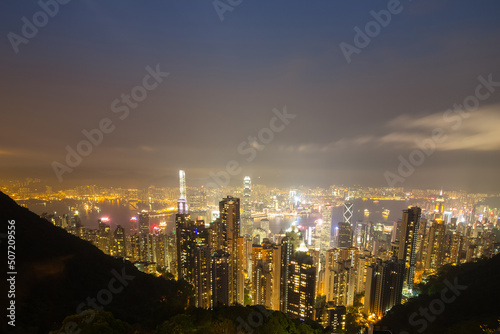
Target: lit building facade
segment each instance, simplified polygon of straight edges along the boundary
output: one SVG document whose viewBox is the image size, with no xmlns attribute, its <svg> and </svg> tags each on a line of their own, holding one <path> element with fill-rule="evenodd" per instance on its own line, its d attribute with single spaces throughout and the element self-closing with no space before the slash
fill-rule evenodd
<svg viewBox="0 0 500 334">
<path fill-rule="evenodd" d="M 398 259 L 404 263 L 405 270 L 404 277 L 404 289 L 410 294 L 413 289 L 417 257 L 416 259 L 417 238 L 421 216 L 421 209 L 418 207 L 411 207 L 411 208 L 403 211 L 403 215 L 401 229 L 401 233 L 399 241 L 399 254 Z"/>
</svg>

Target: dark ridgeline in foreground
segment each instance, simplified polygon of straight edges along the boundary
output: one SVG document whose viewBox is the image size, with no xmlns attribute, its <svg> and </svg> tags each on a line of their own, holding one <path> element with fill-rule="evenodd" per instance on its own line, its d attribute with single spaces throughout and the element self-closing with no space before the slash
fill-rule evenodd
<svg viewBox="0 0 500 334">
<path fill-rule="evenodd" d="M 390 327 L 393 333 L 407 332 L 412 333 L 441 333 L 445 334 L 478 333 L 493 333 L 485 331 L 481 331 L 481 327 L 492 329 L 500 327 L 500 254 L 488 259 L 481 260 L 475 263 L 466 263 L 459 266 L 446 265 L 440 269 L 439 273 L 426 284 L 421 287 L 421 292 L 418 297 L 410 300 L 403 305 L 396 306 L 383 317 L 378 325 Z M 421 308 L 427 310 L 421 312 Z"/>
<path fill-rule="evenodd" d="M 16 228 L 16 267 L 17 271 L 16 294 L 16 328 L 22 333 L 46 333 L 59 327 L 66 316 L 79 313 L 78 306 L 82 303 L 87 304 L 87 299 L 100 297 L 105 303 L 111 295 L 111 302 L 105 306 L 105 310 L 113 313 L 115 317 L 131 324 L 138 324 L 145 328 L 153 328 L 163 320 L 184 310 L 192 295 L 191 289 L 184 282 L 170 281 L 140 272 L 129 262 L 106 255 L 90 243 L 68 233 L 28 210 L 18 205 L 6 195 L 0 192 L 0 221 L 2 225 L 2 233 L 5 233 L 8 220 L 14 219 Z M 12 330 L 4 321 L 2 331 Z M 105 291 L 98 295 L 102 289 L 116 291 L 109 293 Z M 7 291 L 5 285 L 2 279 L 2 291 Z M 108 286 L 113 279 L 112 287 Z M 4 239 L 1 247 L 5 247 Z M 98 308 L 100 303 L 96 301 Z"/>
</svg>

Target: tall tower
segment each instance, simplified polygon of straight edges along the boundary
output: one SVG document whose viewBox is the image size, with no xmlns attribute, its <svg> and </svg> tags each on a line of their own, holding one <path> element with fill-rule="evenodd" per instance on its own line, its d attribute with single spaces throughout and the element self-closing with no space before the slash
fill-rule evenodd
<svg viewBox="0 0 500 334">
<path fill-rule="evenodd" d="M 243 207 L 241 221 L 242 225 L 242 229 L 241 234 L 243 235 L 248 234 L 252 235 L 253 224 L 251 216 L 251 178 L 245 175 L 243 185 Z"/>
<path fill-rule="evenodd" d="M 442 266 L 444 261 L 446 229 L 444 224 L 441 219 L 437 219 L 433 221 L 429 231 L 427 249 L 425 265 L 425 269 L 428 270 L 429 269 L 435 272 Z"/>
<path fill-rule="evenodd" d="M 209 247 L 206 246 L 196 247 L 195 254 L 195 267 L 194 271 L 195 281 L 194 283 L 195 287 L 195 294 L 196 306 L 202 308 L 206 309 L 210 308 L 211 304 L 211 291 L 212 287 L 211 282 L 211 268 L 212 264 L 211 255 Z"/>
<path fill-rule="evenodd" d="M 126 246 L 125 229 L 119 225 L 118 225 L 114 232 L 114 255 L 117 256 L 125 258 L 126 256 Z"/>
<path fill-rule="evenodd" d="M 148 262 L 151 261 L 151 248 L 149 228 L 150 228 L 149 219 L 149 213 L 145 211 L 141 211 L 138 215 L 139 233 L 139 243 L 140 243 L 139 247 L 140 261 Z"/>
<path fill-rule="evenodd" d="M 401 230 L 401 234 L 399 240 L 399 254 L 398 259 L 404 263 L 404 289 L 411 294 L 413 287 L 416 264 L 416 258 L 417 238 L 419 229 L 421 214 L 421 209 L 418 207 L 411 207 L 412 208 L 403 211 Z"/>
<path fill-rule="evenodd" d="M 436 199 L 436 205 L 435 212 L 440 213 L 438 214 L 443 214 L 444 210 L 444 200 L 443 191 L 441 190 L 439 195 Z"/>
<path fill-rule="evenodd" d="M 228 196 L 221 201 L 220 200 L 219 207 L 220 217 L 223 225 L 226 231 L 226 249 L 229 254 L 229 303 L 232 304 L 237 303 L 242 300 L 244 291 L 240 291 L 238 283 L 238 275 L 239 263 L 237 255 L 237 242 L 240 235 L 240 199 Z"/>
<path fill-rule="evenodd" d="M 180 170 L 179 172 L 180 192 L 180 196 L 178 200 L 178 214 L 188 214 L 188 208 L 186 198 L 186 185 L 185 174 L 184 170 Z"/>
<path fill-rule="evenodd" d="M 348 248 L 352 247 L 352 242 L 353 234 L 352 227 L 349 223 L 345 222 L 342 222 L 338 223 L 338 234 L 337 247 L 340 248 Z"/>
<path fill-rule="evenodd" d="M 185 174 L 184 170 L 179 170 L 180 191 L 180 198 L 186 199 L 186 185 Z"/>
<path fill-rule="evenodd" d="M 320 249 L 321 253 L 325 253 L 329 249 L 331 248 L 331 238 L 332 216 L 332 209 L 331 205 L 322 205 L 322 212 L 321 210 L 322 218 L 322 223 L 319 227 L 315 227 L 320 231 Z"/>
<path fill-rule="evenodd" d="M 183 170 L 179 171 L 180 187 L 180 197 L 178 200 L 178 212 L 175 218 L 175 228 L 177 255 L 177 279 L 179 280 L 183 279 L 191 283 L 193 282 L 194 258 L 194 249 L 195 243 L 192 235 L 192 231 L 189 213 L 187 203 L 185 197 L 185 174 Z"/>
<path fill-rule="evenodd" d="M 367 267 L 366 282 L 365 301 L 364 310 L 366 314 L 374 314 L 379 317 L 383 316 L 386 311 L 390 310 L 393 306 L 401 304 L 401 294 L 403 283 L 402 274 L 404 270 L 401 262 L 393 258 L 392 260 L 383 262 L 381 259 L 377 259 L 375 263 Z"/>
<path fill-rule="evenodd" d="M 290 265 L 293 257 L 294 251 L 294 246 L 292 240 L 285 236 L 281 241 L 281 246 L 280 244 L 281 252 L 281 271 L 280 298 L 281 302 L 280 307 L 280 311 L 286 313 L 289 307 L 289 285 Z"/>
<path fill-rule="evenodd" d="M 149 234 L 149 227 L 150 229 L 149 221 L 149 215 L 147 211 L 142 211 L 138 213 L 138 218 L 139 232 L 142 234 Z"/>
<path fill-rule="evenodd" d="M 229 296 L 230 266 L 230 255 L 222 250 L 216 250 L 211 256 L 211 303 L 213 307 L 230 304 Z"/>
<path fill-rule="evenodd" d="M 353 206 L 353 203 L 351 202 L 347 199 L 347 200 L 344 204 L 344 214 L 343 212 L 344 221 L 345 223 L 349 223 L 351 226 L 352 227 Z"/>
<path fill-rule="evenodd" d="M 303 243 L 290 261 L 289 269 L 288 284 L 288 303 L 287 314 L 302 320 L 309 319 L 313 319 L 315 295 L 316 271 L 313 259 Z"/>
</svg>

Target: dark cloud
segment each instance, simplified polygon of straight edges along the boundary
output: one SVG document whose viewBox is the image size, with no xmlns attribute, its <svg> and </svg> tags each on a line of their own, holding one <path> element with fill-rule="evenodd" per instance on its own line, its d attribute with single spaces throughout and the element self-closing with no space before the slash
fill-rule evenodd
<svg viewBox="0 0 500 334">
<path fill-rule="evenodd" d="M 304 184 L 327 185 L 334 183 L 385 185 L 384 171 L 396 169 L 399 155 L 408 155 L 415 147 L 415 141 L 426 139 L 435 127 L 443 126 L 442 114 L 455 103 L 460 103 L 475 90 L 479 77 L 493 73 L 495 80 L 500 81 L 500 75 L 496 71 L 500 55 L 498 10 L 500 5 L 495 1 L 453 3 L 445 1 L 424 0 L 407 5 L 348 65 L 338 45 L 342 42 L 353 43 L 355 25 L 361 27 L 372 18 L 369 11 L 385 9 L 385 1 L 358 4 L 326 1 L 313 3 L 252 1 L 237 8 L 221 23 L 211 4 L 205 1 L 138 4 L 134 2 L 106 3 L 91 1 L 73 2 L 60 8 L 60 12 L 15 54 L 6 37 L 1 43 L 2 121 L 0 125 L 0 166 L 3 177 L 42 177 L 59 186 L 100 182 L 120 185 L 175 184 L 177 169 L 186 168 L 192 184 L 207 183 L 211 174 L 224 169 L 229 160 L 237 160 L 244 170 L 232 180 L 238 184 L 245 173 L 275 185 Z M 433 185 L 493 190 L 500 185 L 494 169 L 498 166 L 498 107 L 500 92 L 494 92 L 458 130 L 449 132 L 447 138 L 415 173 L 405 181 L 404 186 Z M 51 166 L 52 161 L 64 162 L 67 146 L 74 148 L 84 137 L 81 131 L 95 129 L 103 118 L 110 118 L 116 127 L 59 185 Z M 112 102 L 142 83 L 147 67 L 157 65 L 171 74 L 122 121 L 111 109 Z M 237 147 L 269 125 L 273 109 L 285 107 L 297 117 L 248 163 Z M 39 9 L 37 4 L 8 3 L 0 4 L 0 33 L 20 32 L 23 16 L 29 17 Z"/>
</svg>

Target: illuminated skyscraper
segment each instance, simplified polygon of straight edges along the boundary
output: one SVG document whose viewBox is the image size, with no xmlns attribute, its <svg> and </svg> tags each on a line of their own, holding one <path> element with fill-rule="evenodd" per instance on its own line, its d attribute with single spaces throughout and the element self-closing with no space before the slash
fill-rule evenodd
<svg viewBox="0 0 500 334">
<path fill-rule="evenodd" d="M 252 270 L 252 245 L 251 240 L 244 237 L 239 237 L 237 240 L 237 260 L 238 266 L 237 289 L 240 293 L 239 298 L 243 298 L 237 302 L 243 305 L 244 303 L 244 295 L 245 283 L 247 279 L 251 282 Z"/>
<path fill-rule="evenodd" d="M 169 270 L 168 251 L 168 236 L 158 229 L 155 229 L 155 233 L 151 236 L 153 237 L 154 261 L 162 270 Z"/>
<path fill-rule="evenodd" d="M 152 252 L 152 241 L 150 237 L 150 233 L 149 214 L 147 211 L 142 211 L 138 213 L 139 235 L 139 241 L 140 245 L 139 254 L 140 254 L 139 258 L 141 262 L 152 262 L 153 255 Z"/>
<path fill-rule="evenodd" d="M 404 273 L 404 288 L 407 292 L 412 293 L 416 266 L 416 258 L 417 238 L 421 216 L 421 209 L 418 207 L 411 207 L 412 208 L 403 211 L 401 230 L 401 234 L 399 240 L 399 254 L 398 259 L 404 263 L 405 272 Z"/>
<path fill-rule="evenodd" d="M 222 250 L 216 250 L 211 256 L 211 302 L 213 307 L 230 304 L 229 295 L 230 267 L 230 255 Z"/>
<path fill-rule="evenodd" d="M 195 241 L 194 230 L 190 220 L 190 216 L 187 214 L 178 214 L 176 216 L 176 228 L 175 228 L 177 256 L 177 279 L 179 280 L 183 279 L 191 283 L 194 281 L 194 260 L 196 243 Z"/>
<path fill-rule="evenodd" d="M 461 233 L 456 231 L 452 238 L 450 261 L 451 264 L 460 264 L 461 254 L 463 250 L 464 239 Z"/>
<path fill-rule="evenodd" d="M 125 229 L 119 225 L 118 225 L 114 232 L 114 250 L 113 255 L 125 258 L 126 256 L 126 244 L 125 233 Z"/>
<path fill-rule="evenodd" d="M 175 228 L 177 255 L 177 279 L 179 280 L 184 279 L 190 283 L 194 283 L 195 249 L 196 244 L 193 232 L 194 230 L 192 226 L 185 197 L 186 196 L 185 189 L 185 174 L 183 170 L 179 171 L 180 187 L 180 196 L 178 200 L 178 212 L 175 219 Z"/>
<path fill-rule="evenodd" d="M 327 302 L 332 300 L 337 305 L 342 305 L 347 306 L 352 305 L 356 291 L 357 268 L 359 252 L 356 248 L 335 248 L 328 250 L 326 253 L 325 270 L 325 287 L 324 289 Z"/>
<path fill-rule="evenodd" d="M 197 247 L 195 253 L 195 288 L 196 306 L 198 307 L 207 309 L 211 307 L 211 291 L 212 287 L 211 282 L 211 257 L 210 250 L 206 245 L 201 247 Z"/>
<path fill-rule="evenodd" d="M 348 248 L 352 247 L 352 240 L 353 236 L 352 225 L 346 222 L 341 222 L 339 223 L 338 224 L 338 236 L 337 247 L 340 248 Z"/>
<path fill-rule="evenodd" d="M 368 266 L 370 266 L 374 260 L 373 255 L 372 257 L 370 251 L 365 251 L 358 257 L 357 274 L 356 289 L 356 293 L 362 293 L 365 291 L 366 283 L 367 270 Z"/>
<path fill-rule="evenodd" d="M 365 302 L 364 309 L 365 313 L 369 315 L 374 314 L 378 317 L 383 316 L 386 311 L 390 310 L 393 306 L 401 304 L 404 266 L 402 262 L 393 257 L 393 260 L 383 262 L 381 259 L 377 259 L 375 264 L 368 266 L 366 278 Z"/>
<path fill-rule="evenodd" d="M 140 237 L 138 234 L 134 234 L 130 236 L 130 249 L 128 249 L 128 254 L 132 261 L 135 262 L 139 262 L 141 261 L 140 242 Z"/>
<path fill-rule="evenodd" d="M 446 229 L 444 224 L 442 220 L 438 219 L 434 220 L 429 231 L 426 256 L 425 269 L 429 269 L 433 271 L 437 271 L 443 264 L 445 247 L 445 235 Z"/>
<path fill-rule="evenodd" d="M 112 237 L 109 223 L 109 218 L 100 218 L 102 219 L 98 219 L 98 232 L 97 247 L 106 254 L 111 254 L 112 247 L 111 246 Z"/>
<path fill-rule="evenodd" d="M 372 223 L 370 222 L 361 222 L 359 221 L 355 223 L 355 231 L 354 236 L 355 234 L 354 242 L 356 247 L 361 250 L 368 249 L 369 246 L 371 241 L 371 233 Z"/>
<path fill-rule="evenodd" d="M 393 228 L 391 238 L 391 242 L 398 242 L 399 244 L 401 233 L 401 228 L 402 222 L 403 221 L 399 220 L 395 222 L 394 221 Z"/>
<path fill-rule="evenodd" d="M 185 199 L 186 199 L 186 183 L 185 174 L 184 170 L 179 170 L 179 174 L 180 190 L 180 198 Z"/>
<path fill-rule="evenodd" d="M 353 206 L 353 203 L 348 200 L 344 203 L 344 213 L 343 211 L 344 222 L 349 224 L 352 227 Z"/>
<path fill-rule="evenodd" d="M 178 200 L 178 214 L 188 214 L 188 207 L 186 199 L 186 185 L 185 172 L 182 170 L 179 171 L 180 192 L 180 196 Z"/>
<path fill-rule="evenodd" d="M 139 226 L 139 232 L 142 234 L 148 234 L 149 232 L 149 216 L 148 212 L 144 211 L 143 211 L 138 214 Z"/>
<path fill-rule="evenodd" d="M 309 319 L 313 319 L 314 313 L 315 292 L 316 270 L 313 263 L 313 259 L 303 243 L 292 259 L 289 266 L 288 289 L 288 305 L 287 314 L 302 320 Z"/>
<path fill-rule="evenodd" d="M 321 315 L 321 323 L 324 327 L 331 326 L 332 330 L 336 333 L 345 330 L 346 318 L 347 311 L 345 306 L 338 306 L 331 302 L 327 302 L 326 306 L 323 311 Z"/>
<path fill-rule="evenodd" d="M 444 210 L 444 202 L 443 191 L 441 190 L 440 194 L 436 199 L 436 205 L 435 212 L 440 213 L 438 214 L 443 214 Z"/>
<path fill-rule="evenodd" d="M 226 249 L 230 256 L 229 271 L 229 298 L 230 304 L 237 303 L 243 304 L 244 296 L 244 291 L 239 290 L 238 277 L 239 265 L 237 251 L 238 238 L 240 237 L 240 199 L 228 196 L 221 201 L 220 200 L 219 207 L 220 217 L 226 232 Z"/>
<path fill-rule="evenodd" d="M 292 240 L 286 236 L 281 240 L 281 271 L 280 300 L 281 300 L 280 311 L 286 313 L 289 305 L 289 282 L 288 278 L 290 274 L 290 264 L 293 257 L 294 251 L 294 244 Z"/>
<path fill-rule="evenodd" d="M 241 222 L 242 231 L 241 232 L 242 235 L 248 234 L 252 235 L 253 225 L 251 214 L 251 180 L 249 176 L 245 176 L 243 184 L 243 204 Z"/>
<path fill-rule="evenodd" d="M 252 281 L 253 283 L 252 287 L 253 305 L 263 305 L 268 308 L 271 308 L 273 275 L 272 270 L 273 258 L 273 245 L 268 241 L 259 245 L 253 245 L 252 249 L 253 274 L 252 272 L 253 277 Z"/>
<path fill-rule="evenodd" d="M 329 249 L 331 248 L 331 239 L 332 217 L 332 206 L 328 205 L 324 205 L 322 208 L 322 225 L 320 229 L 320 247 L 319 249 L 321 253 L 325 253 Z"/>
<path fill-rule="evenodd" d="M 290 210 L 296 209 L 298 202 L 298 198 L 296 190 L 290 190 L 289 195 L 289 206 Z"/>
</svg>

